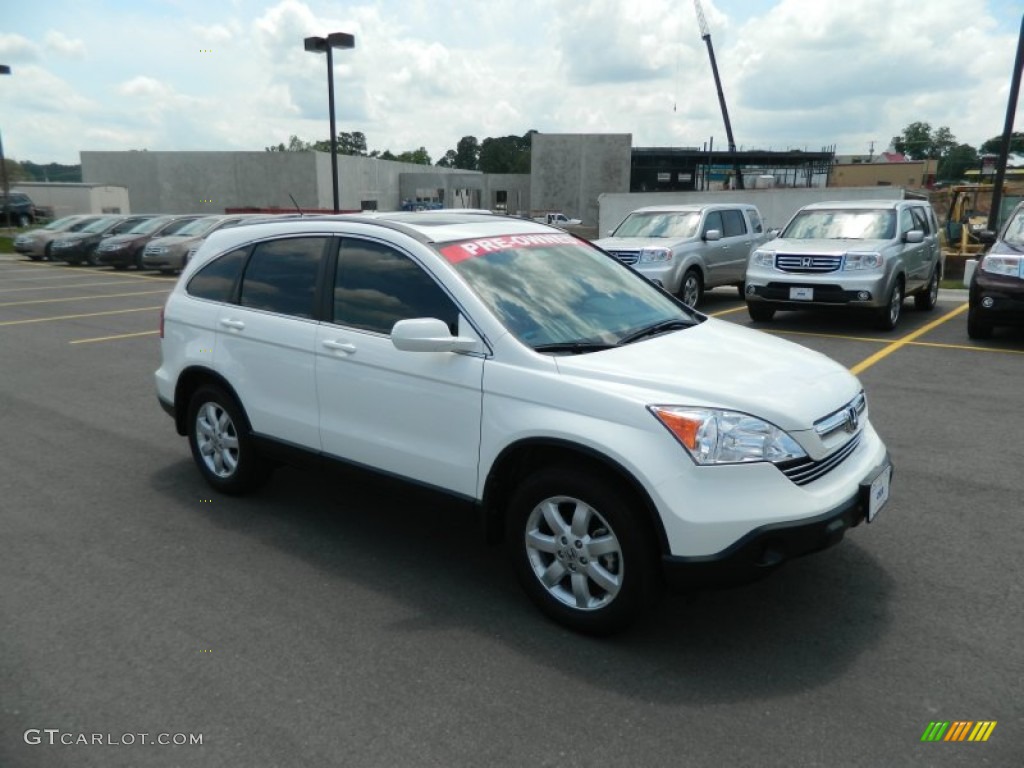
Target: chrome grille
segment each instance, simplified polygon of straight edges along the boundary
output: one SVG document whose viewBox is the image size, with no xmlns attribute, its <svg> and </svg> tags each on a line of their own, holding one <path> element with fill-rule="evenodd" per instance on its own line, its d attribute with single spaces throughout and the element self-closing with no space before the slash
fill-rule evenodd
<svg viewBox="0 0 1024 768">
<path fill-rule="evenodd" d="M 806 485 L 818 479 L 834 469 L 855 451 L 864 432 L 859 432 L 839 449 L 823 459 L 816 461 L 809 459 L 800 459 L 785 463 L 776 465 L 791 481 L 798 485 Z"/>
<path fill-rule="evenodd" d="M 859 419 L 866 409 L 866 397 L 862 391 L 852 400 L 840 408 L 815 422 L 814 427 L 816 433 L 823 439 L 842 429 L 853 432 L 859 428 Z"/>
<path fill-rule="evenodd" d="M 775 264 L 777 269 L 785 272 L 810 274 L 834 272 L 840 270 L 842 263 L 842 256 L 806 255 L 799 255 L 777 254 Z"/>
<path fill-rule="evenodd" d="M 640 250 L 625 250 L 627 251 L 610 250 L 609 253 L 622 263 L 628 265 L 633 265 L 639 262 Z"/>
</svg>

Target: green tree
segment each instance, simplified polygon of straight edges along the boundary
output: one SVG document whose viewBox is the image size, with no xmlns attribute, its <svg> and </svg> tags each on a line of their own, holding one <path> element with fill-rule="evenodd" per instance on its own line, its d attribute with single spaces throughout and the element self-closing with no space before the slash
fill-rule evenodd
<svg viewBox="0 0 1024 768">
<path fill-rule="evenodd" d="M 297 151 L 307 151 L 313 148 L 310 143 L 302 140 L 297 135 L 291 135 L 287 145 L 280 143 L 275 146 L 265 147 L 266 151 L 272 152 Z"/>
<path fill-rule="evenodd" d="M 979 154 L 972 146 L 965 144 L 959 144 L 950 149 L 939 162 L 936 175 L 937 179 L 945 181 L 957 181 L 963 178 L 966 170 L 979 167 Z"/>
<path fill-rule="evenodd" d="M 979 151 L 982 154 L 998 154 L 1001 150 L 1003 137 L 1000 135 L 989 139 L 980 146 Z M 1011 133 L 1010 144 L 1010 152 L 1016 154 L 1024 154 L 1024 132 L 1019 132 L 1015 131 Z"/>
<path fill-rule="evenodd" d="M 10 158 L 4 158 L 4 166 L 6 170 L 6 176 L 8 183 L 31 180 L 31 176 L 21 164 Z"/>
<path fill-rule="evenodd" d="M 480 146 L 479 163 L 478 170 L 488 173 L 530 173 L 532 135 L 538 131 L 530 130 L 523 137 L 509 136 L 497 138 L 485 138 Z"/>
<path fill-rule="evenodd" d="M 480 151 L 480 145 L 476 137 L 472 136 L 464 136 L 459 141 L 456 148 L 456 159 L 454 165 L 455 168 L 470 170 L 478 170 Z"/>
<path fill-rule="evenodd" d="M 893 137 L 892 144 L 896 151 L 902 153 L 912 160 L 937 159 L 942 157 L 957 145 L 955 137 L 947 126 L 942 126 L 933 132 L 931 125 L 927 122 L 916 121 L 905 127 L 900 135 Z"/>
<path fill-rule="evenodd" d="M 436 166 L 448 168 L 456 168 L 456 151 L 449 149 L 442 158 L 437 161 Z"/>
<path fill-rule="evenodd" d="M 431 165 L 432 161 L 425 147 L 400 153 L 393 159 L 403 162 L 425 165 Z"/>
</svg>

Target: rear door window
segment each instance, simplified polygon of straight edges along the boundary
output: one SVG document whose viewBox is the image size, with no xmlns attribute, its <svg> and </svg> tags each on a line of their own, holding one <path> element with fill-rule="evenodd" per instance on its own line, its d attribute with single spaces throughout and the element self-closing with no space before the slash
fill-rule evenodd
<svg viewBox="0 0 1024 768">
<path fill-rule="evenodd" d="M 724 228 L 723 233 L 723 237 L 734 237 L 741 236 L 746 234 L 746 225 L 741 211 L 737 209 L 729 209 L 721 212 Z"/>
<path fill-rule="evenodd" d="M 326 244 L 329 239 L 324 237 L 297 237 L 269 241 L 257 244 L 243 275 L 239 304 L 245 307 L 308 319 L 314 317 L 314 302 L 317 281 Z"/>
</svg>

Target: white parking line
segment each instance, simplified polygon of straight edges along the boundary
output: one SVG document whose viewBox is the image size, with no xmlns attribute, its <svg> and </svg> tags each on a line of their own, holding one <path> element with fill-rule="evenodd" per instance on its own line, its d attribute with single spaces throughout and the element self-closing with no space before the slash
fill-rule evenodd
<svg viewBox="0 0 1024 768">
<path fill-rule="evenodd" d="M 32 305 L 36 304 L 53 303 L 77 301 L 147 295 L 170 292 L 171 288 L 164 289 L 110 294 L 104 294 L 84 296 L 41 299 L 10 302 L 0 302 L 0 307 L 6 307 Z"/>
<path fill-rule="evenodd" d="M 14 288 L 0 289 L 0 293 L 31 291 L 56 290 L 62 290 L 72 288 L 89 287 L 115 285 L 122 284 L 131 284 L 131 281 L 100 281 L 92 283 L 78 283 L 69 285 L 47 286 L 33 286 Z"/>
</svg>

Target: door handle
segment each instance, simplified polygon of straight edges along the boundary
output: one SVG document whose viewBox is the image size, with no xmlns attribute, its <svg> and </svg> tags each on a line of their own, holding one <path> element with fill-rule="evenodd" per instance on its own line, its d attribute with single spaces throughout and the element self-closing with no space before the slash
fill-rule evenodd
<svg viewBox="0 0 1024 768">
<path fill-rule="evenodd" d="M 351 354 L 355 353 L 357 349 L 355 345 L 350 343 L 327 339 L 322 341 L 323 346 L 329 349 L 342 352 L 347 354 Z"/>
<path fill-rule="evenodd" d="M 234 319 L 227 318 L 223 318 L 220 320 L 220 324 L 225 327 L 237 330 L 244 330 L 245 324 L 243 321 Z"/>
</svg>

